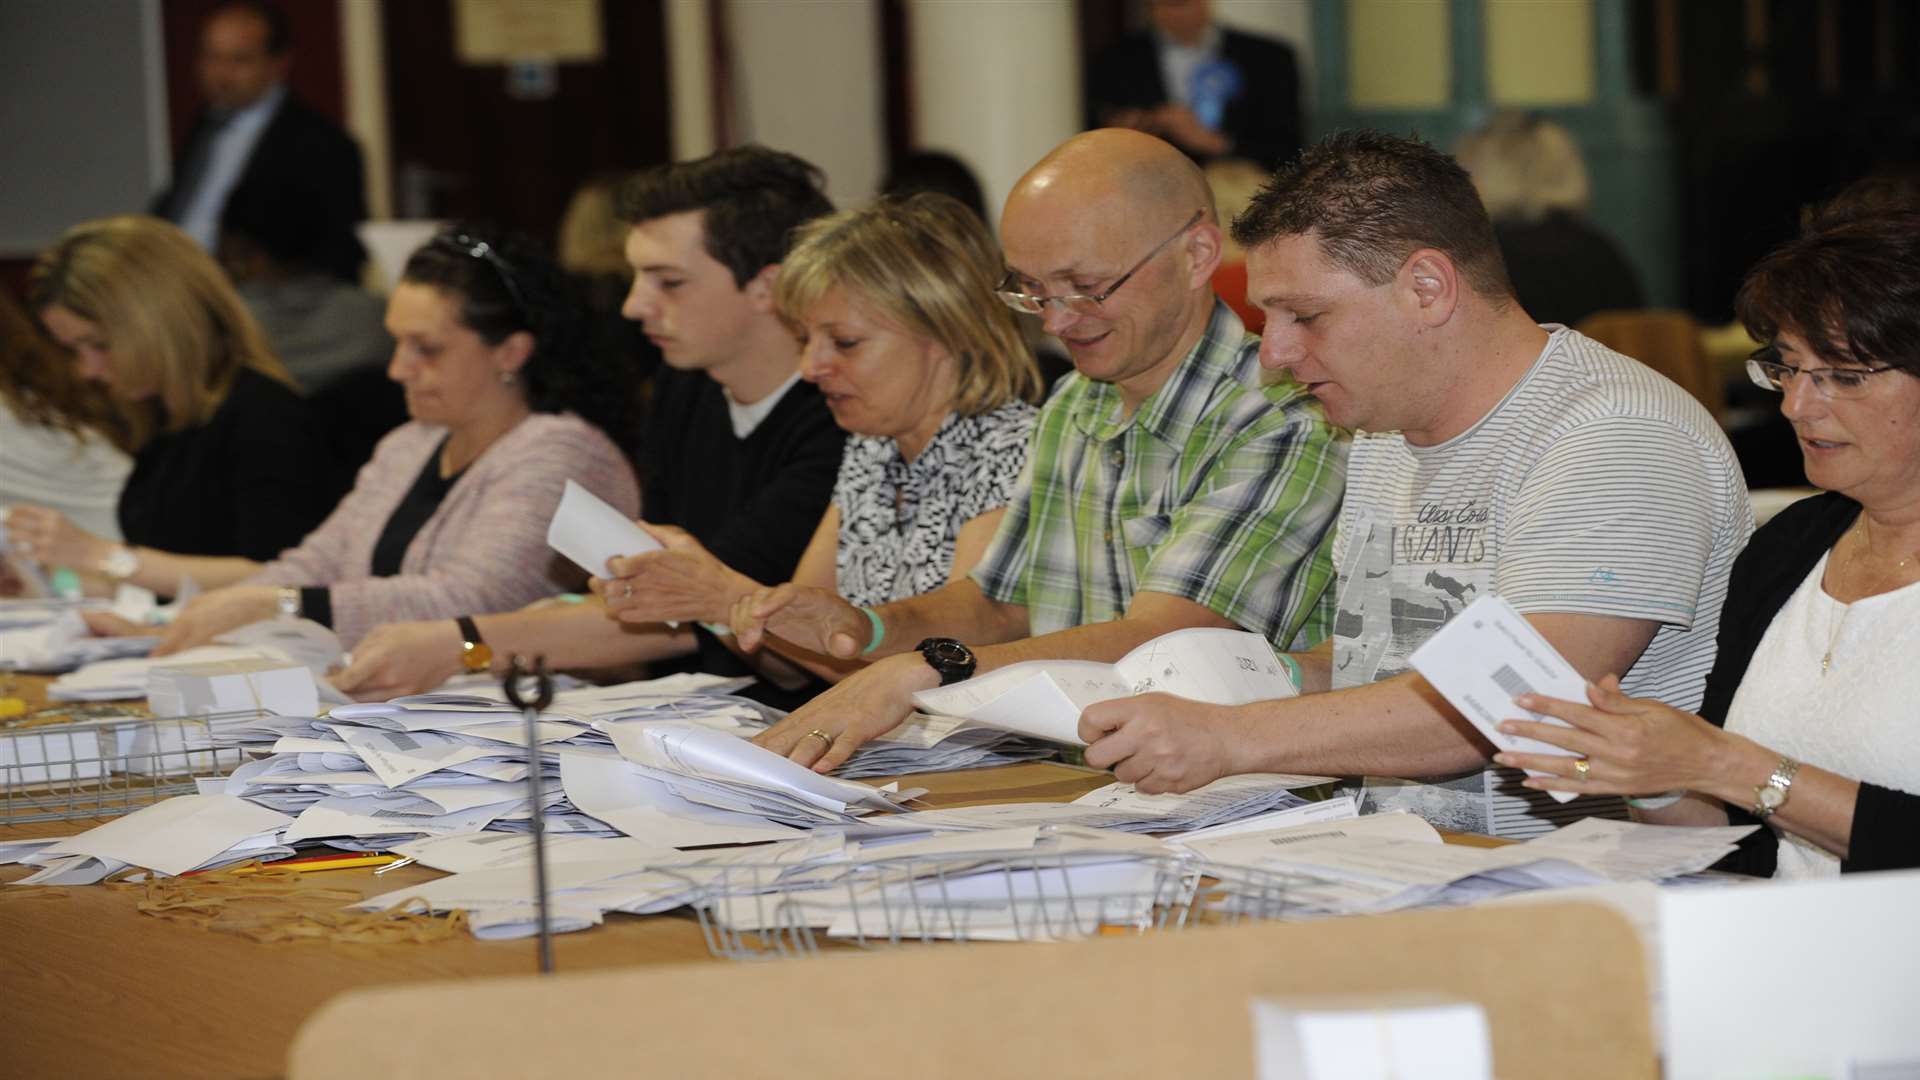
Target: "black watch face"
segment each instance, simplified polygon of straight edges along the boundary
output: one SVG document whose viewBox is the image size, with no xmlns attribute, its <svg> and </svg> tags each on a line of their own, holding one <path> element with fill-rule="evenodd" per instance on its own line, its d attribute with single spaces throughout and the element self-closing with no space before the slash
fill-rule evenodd
<svg viewBox="0 0 1920 1080">
<path fill-rule="evenodd" d="M 923 654 L 933 666 L 944 669 L 951 667 L 965 667 L 971 665 L 973 658 L 971 651 L 963 643 L 950 639 L 931 639 L 922 645 Z"/>
</svg>

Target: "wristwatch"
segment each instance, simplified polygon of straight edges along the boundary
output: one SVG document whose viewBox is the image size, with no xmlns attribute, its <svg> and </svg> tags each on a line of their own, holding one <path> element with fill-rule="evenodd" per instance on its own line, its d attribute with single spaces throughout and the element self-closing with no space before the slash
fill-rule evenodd
<svg viewBox="0 0 1920 1080">
<path fill-rule="evenodd" d="M 281 587 L 276 590 L 276 604 L 278 614 L 284 618 L 299 618 L 303 613 L 301 590 L 296 587 Z"/>
<path fill-rule="evenodd" d="M 970 678 L 975 672 L 977 664 L 976 657 L 967 646 L 956 640 L 948 638 L 929 638 L 920 642 L 917 648 L 927 662 L 940 677 L 943 686 Z"/>
<path fill-rule="evenodd" d="M 138 573 L 142 562 L 132 547 L 123 544 L 113 546 L 105 556 L 98 561 L 97 568 L 106 576 L 117 581 L 128 579 Z"/>
<path fill-rule="evenodd" d="M 1785 804 L 1800 763 L 1783 755 L 1766 783 L 1755 788 L 1755 799 L 1752 811 L 1754 816 L 1764 821 Z"/>
<path fill-rule="evenodd" d="M 461 661 L 464 670 L 471 673 L 481 673 L 489 671 L 493 657 L 492 649 L 484 641 L 472 616 L 460 616 L 455 620 L 462 636 L 462 652 Z"/>
</svg>

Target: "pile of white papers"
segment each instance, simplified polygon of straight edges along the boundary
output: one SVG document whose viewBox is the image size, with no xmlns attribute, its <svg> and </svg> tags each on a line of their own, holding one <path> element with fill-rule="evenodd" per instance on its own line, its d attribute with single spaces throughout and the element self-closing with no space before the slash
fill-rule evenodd
<svg viewBox="0 0 1920 1080">
<path fill-rule="evenodd" d="M 25 852 L 14 852 L 17 861 L 43 868 L 18 885 L 92 884 L 125 868 L 140 867 L 171 875 L 212 868 L 256 858 L 273 859 L 293 854 L 277 835 L 288 822 L 287 816 L 238 799 L 218 794 L 179 796 L 141 809 L 87 831 Z"/>
<path fill-rule="evenodd" d="M 679 852 L 645 848 L 638 840 L 566 839 L 549 850 L 556 931 L 594 926 L 610 911 L 644 914 L 695 903 L 724 935 L 823 931 L 831 936 L 871 939 L 1061 940 L 1095 933 L 1103 925 L 1140 926 L 1192 892 L 1180 855 L 1158 841 L 1077 828 L 1031 826 L 955 835 L 924 835 L 857 841 L 831 831 L 754 847 Z M 535 910 L 528 893 L 528 852 L 523 846 L 507 849 L 490 834 L 416 842 L 396 849 L 430 865 L 455 871 L 451 877 L 367 898 L 357 906 L 375 911 L 414 899 L 437 911 L 463 909 L 480 938 L 518 937 L 535 932 Z"/>
<path fill-rule="evenodd" d="M 1142 795 L 1131 784 L 1113 783 L 1067 803 L 1011 803 L 921 811 L 889 818 L 883 823 L 891 828 L 948 831 L 986 830 L 1022 826 L 1077 826 L 1123 832 L 1172 833 L 1223 827 L 1227 823 L 1271 815 L 1274 811 L 1313 805 L 1294 792 L 1334 781 L 1325 777 L 1272 774 L 1249 774 L 1224 778 L 1185 794 Z M 1350 801 L 1345 800 L 1348 817 L 1352 814 Z"/>
<path fill-rule="evenodd" d="M 169 665 L 220 662 L 248 659 L 289 659 L 285 655 L 270 649 L 254 646 L 207 645 L 193 648 L 163 658 L 139 657 L 91 662 L 54 680 L 48 687 L 48 698 L 59 701 L 103 701 L 136 699 L 145 695 L 152 668 Z M 139 651 L 144 654 L 152 646 L 149 640 Z M 103 638 L 94 641 L 140 640 Z"/>
<path fill-rule="evenodd" d="M 1462 904 L 1533 889 L 1587 886 L 1610 882 L 1670 880 L 1701 871 L 1735 849 L 1735 842 L 1755 827 L 1684 828 L 1587 818 L 1529 842 L 1492 848 L 1444 844 L 1432 827 L 1410 813 L 1391 813 L 1259 831 L 1237 831 L 1198 840 L 1189 837 L 1183 846 L 1206 860 L 1210 872 L 1270 904 L 1277 902 L 1288 916 L 1377 912 L 1411 907 Z"/>
<path fill-rule="evenodd" d="M 848 779 L 930 772 L 953 772 L 1055 757 L 1059 749 L 1053 744 L 998 729 L 978 726 L 955 717 L 938 717 L 916 712 L 899 727 L 862 745 L 835 771 L 835 775 Z"/>
<path fill-rule="evenodd" d="M 159 640 L 155 637 L 93 637 L 77 607 L 58 609 L 44 609 L 51 617 L 37 621 L 22 619 L 9 626 L 0 627 L 0 669 L 42 672 L 64 672 L 80 666 L 121 657 L 144 656 Z M 18 618 L 25 613 L 17 608 L 12 614 Z"/>
</svg>

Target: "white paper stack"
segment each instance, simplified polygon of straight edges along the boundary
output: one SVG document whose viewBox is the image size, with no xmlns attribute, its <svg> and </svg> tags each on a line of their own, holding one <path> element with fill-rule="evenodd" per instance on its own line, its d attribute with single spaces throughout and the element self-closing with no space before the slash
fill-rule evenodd
<svg viewBox="0 0 1920 1080">
<path fill-rule="evenodd" d="M 164 658 L 141 657 L 100 661 L 87 664 L 53 681 L 48 688 L 49 699 L 63 701 L 100 701 L 134 699 L 144 696 L 152 668 L 162 666 L 238 660 L 270 659 L 285 660 L 285 656 L 265 648 L 249 646 L 208 645 L 192 648 Z"/>
<path fill-rule="evenodd" d="M 938 717 L 916 712 L 897 728 L 860 746 L 834 773 L 839 777 L 850 779 L 928 772 L 953 772 L 1051 758 L 1059 751 L 1055 744 L 999 729 L 980 726 L 955 717 Z"/>
<path fill-rule="evenodd" d="M 156 637 L 92 637 L 77 607 L 58 608 L 16 609 L 10 613 L 17 621 L 10 625 L 0 625 L 0 669 L 53 673 L 70 671 L 77 667 L 123 657 L 144 656 L 158 642 Z M 49 617 L 37 621 L 26 616 L 43 612 Z"/>
<path fill-rule="evenodd" d="M 1414 815 L 1398 812 L 1263 831 L 1228 833 L 1182 846 L 1207 860 L 1209 871 L 1229 882 L 1242 882 L 1271 898 L 1284 898 L 1285 913 L 1292 916 L 1378 912 L 1421 906 L 1452 906 L 1535 889 L 1587 886 L 1610 882 L 1671 880 L 1703 870 L 1734 849 L 1735 842 L 1755 827 L 1685 828 L 1585 819 L 1532 841 L 1495 848 L 1444 844 L 1432 827 Z"/>
<path fill-rule="evenodd" d="M 254 858 L 279 858 L 293 853 L 279 841 L 279 832 L 289 821 L 283 814 L 224 795 L 188 795 L 171 798 L 23 855 L 17 860 L 43 869 L 16 884 L 90 884 L 130 866 L 170 875 L 214 868 Z"/>
</svg>

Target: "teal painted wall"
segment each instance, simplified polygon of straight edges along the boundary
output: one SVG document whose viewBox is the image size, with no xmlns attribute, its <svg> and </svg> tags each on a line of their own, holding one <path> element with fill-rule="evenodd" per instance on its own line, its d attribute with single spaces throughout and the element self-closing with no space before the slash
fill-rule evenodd
<svg viewBox="0 0 1920 1080">
<path fill-rule="evenodd" d="M 1568 128 L 1585 153 L 1593 193 L 1592 220 L 1619 241 L 1638 270 L 1650 305 L 1676 307 L 1681 300 L 1677 184 L 1673 142 L 1662 104 L 1633 95 L 1627 0 L 1593 0 L 1595 96 L 1589 104 L 1538 108 L 1533 111 Z M 1443 149 L 1484 121 L 1494 110 L 1489 98 L 1483 0 L 1450 0 L 1451 94 L 1444 107 L 1418 110 L 1361 109 L 1352 105 L 1349 90 L 1349 0 L 1315 0 L 1313 15 L 1314 54 L 1317 68 L 1315 106 L 1307 124 L 1312 137 L 1345 128 L 1362 127 L 1419 135 Z"/>
</svg>

